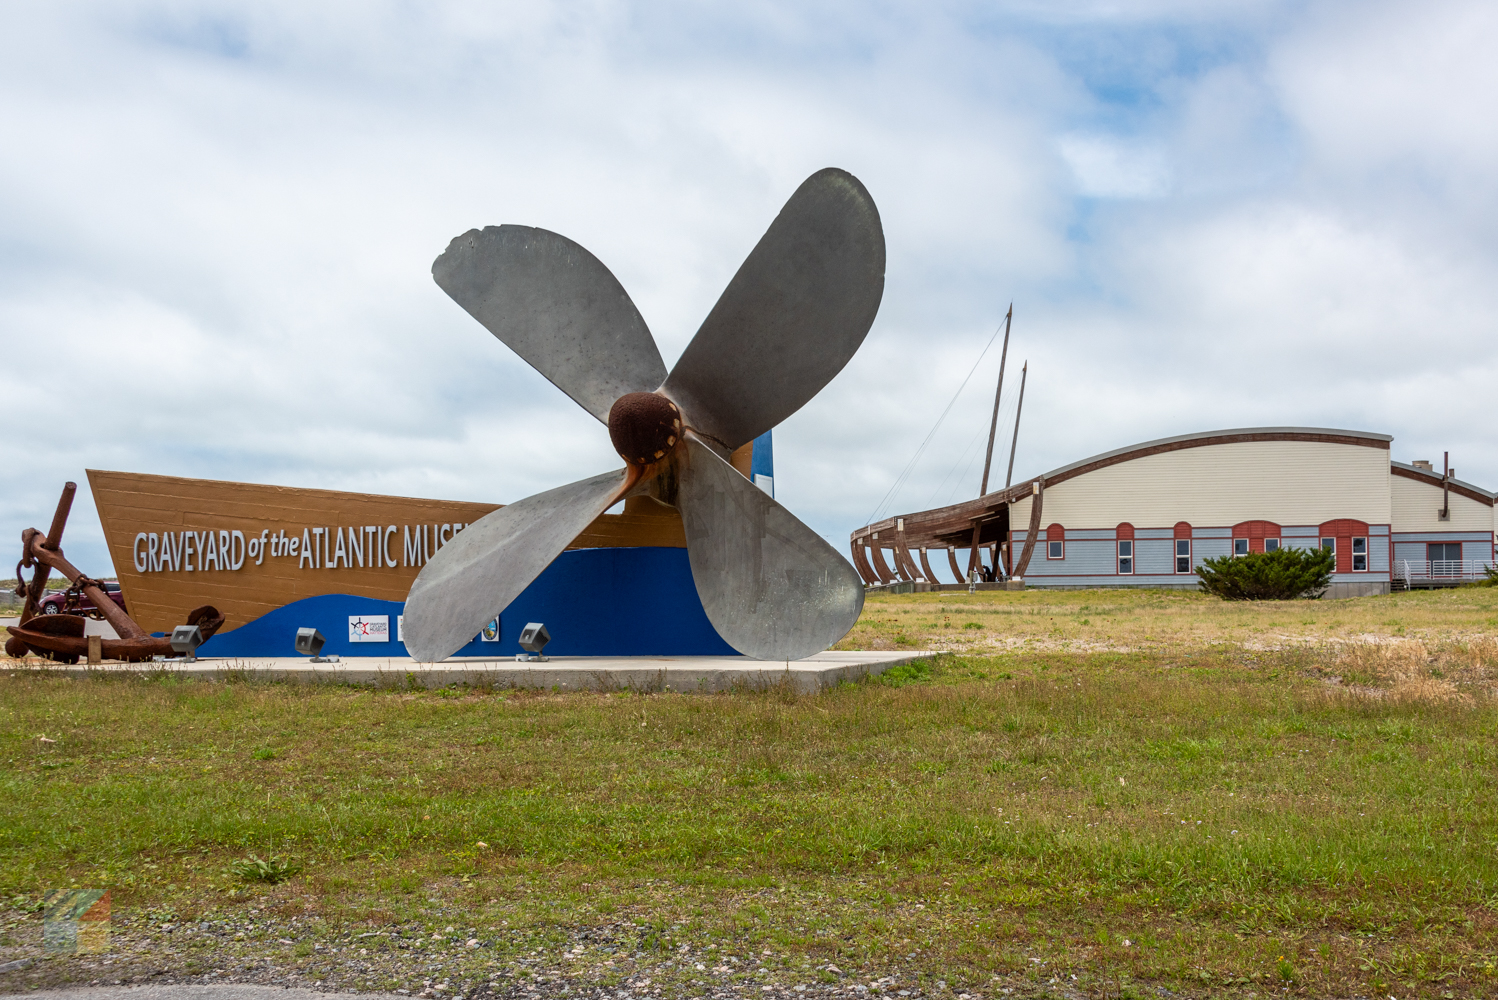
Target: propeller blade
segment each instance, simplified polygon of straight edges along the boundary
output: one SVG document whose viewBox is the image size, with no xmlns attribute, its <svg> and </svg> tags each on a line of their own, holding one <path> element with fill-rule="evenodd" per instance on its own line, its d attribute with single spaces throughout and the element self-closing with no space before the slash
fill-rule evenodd
<svg viewBox="0 0 1498 1000">
<path fill-rule="evenodd" d="M 877 313 L 884 285 L 885 245 L 878 211 L 864 186 L 850 173 L 830 167 L 813 175 L 798 188 L 735 275 L 662 386 L 662 391 L 682 408 L 691 427 L 731 451 L 777 425 L 816 395 L 849 361 L 863 341 Z"/>
<path fill-rule="evenodd" d="M 508 225 L 472 230 L 454 239 L 432 266 L 436 283 L 489 331 L 594 416 L 606 423 L 611 405 L 628 392 L 651 392 L 659 387 L 666 373 L 659 351 L 642 317 L 617 279 L 594 255 L 573 241 L 544 229 Z"/>
<path fill-rule="evenodd" d="M 421 570 L 409 593 L 404 612 L 403 633 L 408 652 L 419 662 L 440 662 L 471 641 L 490 620 L 500 613 L 594 520 L 618 500 L 632 483 L 622 469 L 547 491 L 495 510 L 472 524 L 439 550 Z"/>
<path fill-rule="evenodd" d="M 692 576 L 708 618 L 725 641 L 744 654 L 763 660 L 793 660 L 823 651 L 843 637 L 854 625 L 863 606 L 864 590 L 856 571 L 825 541 L 737 471 L 708 446 L 689 433 L 686 460 L 679 465 L 676 501 L 684 521 Z"/>
</svg>

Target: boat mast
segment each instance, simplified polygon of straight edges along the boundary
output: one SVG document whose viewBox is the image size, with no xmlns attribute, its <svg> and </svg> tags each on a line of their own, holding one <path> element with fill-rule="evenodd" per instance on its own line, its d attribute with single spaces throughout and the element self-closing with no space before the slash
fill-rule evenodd
<svg viewBox="0 0 1498 1000">
<path fill-rule="evenodd" d="M 1024 391 L 1028 365 L 1026 360 L 1022 369 L 1022 381 L 1017 405 L 1016 418 L 1006 481 L 1006 490 L 1012 482 L 1012 474 L 1023 402 Z"/>
<path fill-rule="evenodd" d="M 1012 317 L 1012 302 L 1006 316 L 1004 340 L 1001 356 L 1001 364 L 997 386 L 985 461 L 980 489 L 980 497 L 987 494 L 987 488 L 990 472 L 1002 391 Z"/>
</svg>

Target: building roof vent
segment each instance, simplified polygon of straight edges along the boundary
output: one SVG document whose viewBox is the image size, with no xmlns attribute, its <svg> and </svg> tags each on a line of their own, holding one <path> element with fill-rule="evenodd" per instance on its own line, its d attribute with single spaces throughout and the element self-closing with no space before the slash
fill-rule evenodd
<svg viewBox="0 0 1498 1000">
<path fill-rule="evenodd" d="M 1429 471 L 1433 471 L 1433 465 L 1431 461 L 1427 460 L 1414 460 L 1410 463 L 1413 467 Z"/>
</svg>

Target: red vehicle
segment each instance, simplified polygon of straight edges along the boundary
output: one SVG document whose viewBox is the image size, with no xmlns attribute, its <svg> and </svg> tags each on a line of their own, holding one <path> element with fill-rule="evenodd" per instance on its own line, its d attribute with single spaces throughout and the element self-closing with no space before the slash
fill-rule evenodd
<svg viewBox="0 0 1498 1000">
<path fill-rule="evenodd" d="M 103 616 L 86 594 L 79 594 L 77 609 L 69 613 L 66 607 L 66 592 L 53 592 L 44 597 L 40 602 L 40 612 L 45 615 L 71 613 L 102 620 Z M 122 611 L 126 609 L 121 586 L 117 580 L 106 580 L 101 583 L 107 595 Z"/>
</svg>

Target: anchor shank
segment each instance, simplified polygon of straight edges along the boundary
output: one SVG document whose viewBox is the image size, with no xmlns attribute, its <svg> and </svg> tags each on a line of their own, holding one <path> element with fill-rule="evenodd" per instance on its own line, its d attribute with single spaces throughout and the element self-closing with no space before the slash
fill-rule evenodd
<svg viewBox="0 0 1498 1000">
<path fill-rule="evenodd" d="M 62 536 L 70 511 L 77 487 L 75 482 L 67 482 L 64 487 L 56 509 L 50 530 L 44 541 L 50 550 L 59 550 Z M 29 585 L 20 619 L 21 625 L 38 613 L 40 600 L 44 592 L 51 566 L 43 562 L 35 571 Z M 22 555 L 30 556 L 29 552 Z"/>
<path fill-rule="evenodd" d="M 99 587 L 88 585 L 83 588 L 83 592 L 114 629 L 121 639 L 150 639 L 148 635 Z M 37 576 L 41 577 L 46 568 L 56 569 L 72 583 L 76 583 L 82 575 L 50 541 L 46 536 L 34 535 L 32 542 L 31 556 L 43 568 L 38 570 Z"/>
</svg>

